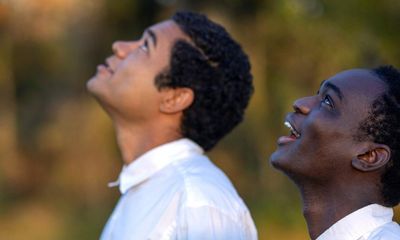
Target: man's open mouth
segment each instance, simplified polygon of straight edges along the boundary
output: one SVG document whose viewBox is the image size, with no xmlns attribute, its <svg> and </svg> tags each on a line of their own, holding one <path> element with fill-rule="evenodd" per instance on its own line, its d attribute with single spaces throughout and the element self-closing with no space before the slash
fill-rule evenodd
<svg viewBox="0 0 400 240">
<path fill-rule="evenodd" d="M 104 63 L 104 65 L 108 71 L 112 74 L 114 73 L 113 69 L 112 69 L 107 61 Z"/>
<path fill-rule="evenodd" d="M 299 138 L 300 138 L 301 135 L 294 127 L 289 121 L 285 121 L 284 123 L 286 127 L 288 127 L 290 131 L 292 137 Z"/>
<path fill-rule="evenodd" d="M 277 144 L 281 146 L 286 144 L 289 143 L 293 142 L 300 138 L 301 136 L 300 132 L 297 130 L 296 129 L 294 125 L 288 120 L 287 119 L 284 123 L 285 126 L 290 129 L 290 134 L 287 136 L 282 136 L 278 138 L 277 143 Z"/>
</svg>

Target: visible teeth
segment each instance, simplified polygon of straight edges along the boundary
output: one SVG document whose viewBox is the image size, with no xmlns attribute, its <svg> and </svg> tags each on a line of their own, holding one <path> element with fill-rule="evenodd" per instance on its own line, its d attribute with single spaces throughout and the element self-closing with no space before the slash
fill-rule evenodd
<svg viewBox="0 0 400 240">
<path fill-rule="evenodd" d="M 284 122 L 285 126 L 286 126 L 290 129 L 291 133 L 297 138 L 301 137 L 300 136 L 300 135 L 294 128 L 290 123 L 291 122 L 286 121 Z"/>
</svg>

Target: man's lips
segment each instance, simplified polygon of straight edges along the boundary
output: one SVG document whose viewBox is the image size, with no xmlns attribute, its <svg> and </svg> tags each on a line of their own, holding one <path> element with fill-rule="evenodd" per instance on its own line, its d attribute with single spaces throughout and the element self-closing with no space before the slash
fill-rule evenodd
<svg viewBox="0 0 400 240">
<path fill-rule="evenodd" d="M 284 123 L 284 124 L 290 131 L 290 135 L 288 136 L 282 136 L 277 140 L 278 145 L 280 145 L 295 141 L 301 137 L 301 135 L 296 129 L 292 123 L 288 120 L 287 119 Z"/>
<path fill-rule="evenodd" d="M 97 71 L 101 73 L 105 73 L 112 74 L 114 73 L 112 69 L 105 64 L 101 64 L 97 66 Z"/>
<path fill-rule="evenodd" d="M 284 123 L 286 127 L 288 127 L 290 129 L 291 135 L 296 136 L 294 137 L 299 138 L 301 136 L 299 132 L 296 129 L 289 121 L 285 121 Z"/>
<path fill-rule="evenodd" d="M 291 142 L 298 140 L 295 137 L 291 136 L 282 136 L 278 138 L 277 143 L 279 145 L 281 145 Z"/>
</svg>

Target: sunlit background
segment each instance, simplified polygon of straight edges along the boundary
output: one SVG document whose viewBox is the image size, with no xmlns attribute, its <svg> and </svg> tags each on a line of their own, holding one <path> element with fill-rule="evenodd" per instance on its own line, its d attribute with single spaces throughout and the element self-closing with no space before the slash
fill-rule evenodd
<svg viewBox="0 0 400 240">
<path fill-rule="evenodd" d="M 244 122 L 219 144 L 210 154 L 215 163 L 227 173 L 248 205 L 258 228 L 260 239 L 309 239 L 302 215 L 299 195 L 293 184 L 282 174 L 272 169 L 268 162 L 269 156 L 274 149 L 277 136 L 287 132 L 282 123 L 283 117 L 295 99 L 315 92 L 322 80 L 342 70 L 357 67 L 371 67 L 389 63 L 400 67 L 400 0 L 367 1 L 363 0 L 334 1 L 310 0 L 181 0 L 0 0 L 0 239 L 9 240 L 39 239 L 44 240 L 97 239 L 119 196 L 117 189 L 108 189 L 106 183 L 116 179 L 122 165 L 110 120 L 85 90 L 85 83 L 95 72 L 96 66 L 111 54 L 111 43 L 117 39 L 137 39 L 145 27 L 167 18 L 179 8 L 204 12 L 212 19 L 224 25 L 241 44 L 251 59 L 256 91 L 253 97 Z"/>
</svg>

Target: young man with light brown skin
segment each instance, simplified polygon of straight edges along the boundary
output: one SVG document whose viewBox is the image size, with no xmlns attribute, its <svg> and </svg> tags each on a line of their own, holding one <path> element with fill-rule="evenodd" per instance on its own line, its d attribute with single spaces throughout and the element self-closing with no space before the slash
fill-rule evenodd
<svg viewBox="0 0 400 240">
<path fill-rule="evenodd" d="M 299 188 L 303 202 L 303 213 L 307 223 L 311 239 L 326 240 L 400 240 L 400 226 L 392 221 L 393 213 L 392 208 L 400 202 L 400 72 L 392 67 L 386 66 L 375 69 L 354 69 L 342 72 L 322 82 L 319 90 L 316 95 L 302 98 L 295 101 L 293 106 L 294 112 L 287 115 L 284 123 L 290 130 L 290 136 L 283 136 L 278 139 L 278 148 L 270 157 L 272 165 L 290 177 Z"/>
<path fill-rule="evenodd" d="M 102 240 L 116 239 L 120 240 L 133 239 L 257 239 L 257 234 L 250 213 L 228 178 L 202 153 L 209 150 L 241 121 L 251 95 L 253 91 L 252 80 L 248 58 L 241 48 L 220 25 L 214 23 L 203 15 L 187 12 L 178 12 L 171 19 L 154 25 L 145 30 L 142 38 L 136 41 L 116 41 L 112 47 L 114 54 L 106 60 L 106 64 L 98 66 L 97 74 L 87 82 L 87 89 L 98 101 L 112 119 L 116 133 L 118 146 L 121 152 L 124 164 L 118 183 L 122 195 L 101 236 Z"/>
</svg>

